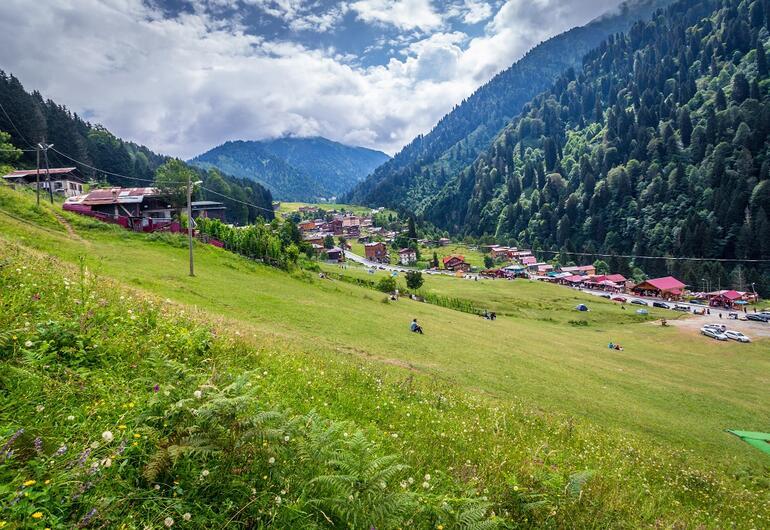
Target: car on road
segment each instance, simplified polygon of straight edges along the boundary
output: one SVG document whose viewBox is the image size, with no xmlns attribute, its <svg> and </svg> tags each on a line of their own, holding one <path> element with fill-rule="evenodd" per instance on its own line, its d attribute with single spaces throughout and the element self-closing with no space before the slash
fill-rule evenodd
<svg viewBox="0 0 770 530">
<path fill-rule="evenodd" d="M 631 304 L 642 305 L 647 306 L 648 305 L 646 301 L 639 299 L 634 299 L 630 302 Z"/>
<path fill-rule="evenodd" d="M 688 303 L 695 305 L 705 305 L 705 303 L 703 300 L 693 299 L 694 300 L 690 300 Z"/>
<path fill-rule="evenodd" d="M 704 335 L 717 340 L 722 341 L 727 341 L 728 337 L 722 332 L 712 327 L 705 326 L 699 331 Z"/>
<path fill-rule="evenodd" d="M 673 310 L 678 311 L 686 312 L 690 312 L 690 308 L 689 307 L 685 305 L 680 305 L 678 304 L 673 307 Z"/>
<path fill-rule="evenodd" d="M 603 298 L 609 299 L 612 297 L 608 294 L 600 294 L 599 296 Z"/>
<path fill-rule="evenodd" d="M 665 302 L 653 301 L 652 305 L 654 306 L 652 307 L 667 309 L 671 309 L 671 306 Z"/>
<path fill-rule="evenodd" d="M 768 323 L 766 322 L 770 321 L 770 316 L 759 313 L 755 314 L 753 313 L 749 313 L 745 315 L 748 321 L 749 320 Z"/>
<path fill-rule="evenodd" d="M 752 341 L 747 336 L 742 333 L 738 331 L 732 330 L 728 330 L 724 333 L 729 339 L 744 343 L 748 343 Z"/>
<path fill-rule="evenodd" d="M 621 302 L 626 302 L 626 298 L 621 296 L 616 296 L 611 298 L 612 301 Z"/>
</svg>

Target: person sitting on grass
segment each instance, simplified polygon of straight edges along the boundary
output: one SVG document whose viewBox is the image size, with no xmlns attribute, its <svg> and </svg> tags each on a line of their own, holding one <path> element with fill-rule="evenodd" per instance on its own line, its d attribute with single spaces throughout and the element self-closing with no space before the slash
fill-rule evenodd
<svg viewBox="0 0 770 530">
<path fill-rule="evenodd" d="M 611 340 L 608 345 L 608 349 L 614 349 L 615 346 Z"/>
<path fill-rule="evenodd" d="M 411 332 L 422 334 L 423 334 L 423 330 L 421 326 L 417 323 L 417 319 L 415 317 L 411 323 L 410 328 Z"/>
</svg>

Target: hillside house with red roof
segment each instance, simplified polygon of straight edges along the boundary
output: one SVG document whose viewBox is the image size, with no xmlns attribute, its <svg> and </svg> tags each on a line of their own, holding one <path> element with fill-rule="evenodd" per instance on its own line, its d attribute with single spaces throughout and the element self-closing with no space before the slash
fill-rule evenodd
<svg viewBox="0 0 770 530">
<path fill-rule="evenodd" d="M 371 243 L 364 244 L 365 256 L 367 260 L 380 263 L 385 261 L 389 262 L 389 258 L 387 248 L 385 244 L 381 242 L 375 242 Z"/>
<path fill-rule="evenodd" d="M 470 271 L 471 267 L 466 261 L 465 263 L 465 257 L 461 255 L 453 255 L 442 258 L 444 269 L 457 272 L 457 271 L 468 272 Z"/>
<path fill-rule="evenodd" d="M 77 175 L 75 172 L 77 168 L 73 167 L 67 167 L 65 168 L 53 168 L 49 169 L 50 181 L 52 192 L 69 197 L 77 196 L 83 193 L 84 179 Z M 18 170 L 3 176 L 4 181 L 9 183 L 30 186 L 36 186 L 39 177 L 40 187 L 41 190 L 48 190 L 48 184 L 46 171 L 41 169 L 39 172 L 35 169 L 30 170 Z"/>
</svg>

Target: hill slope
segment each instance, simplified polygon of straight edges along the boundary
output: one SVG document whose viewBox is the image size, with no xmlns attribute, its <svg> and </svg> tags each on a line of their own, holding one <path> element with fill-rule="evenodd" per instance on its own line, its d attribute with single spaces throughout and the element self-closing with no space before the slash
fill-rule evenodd
<svg viewBox="0 0 770 530">
<path fill-rule="evenodd" d="M 551 85 L 555 78 L 567 69 L 579 67 L 584 54 L 591 50 L 609 35 L 627 30 L 635 21 L 646 18 L 656 9 L 667 4 L 671 0 L 634 0 L 623 4 L 614 12 L 603 16 L 582 27 L 575 28 L 539 44 L 508 69 L 500 73 L 440 120 L 430 133 L 416 138 L 391 160 L 380 167 L 369 177 L 344 197 L 344 202 L 399 208 L 420 212 L 425 202 L 441 189 L 453 173 L 471 163 L 509 121 L 520 113 L 523 105 L 537 94 Z"/>
<path fill-rule="evenodd" d="M 560 77 L 551 89 L 526 105 L 523 112 L 470 167 L 458 173 L 424 209 L 425 218 L 443 228 L 464 234 L 487 235 L 569 255 L 570 251 L 634 255 L 770 260 L 770 105 L 767 55 L 769 19 L 760 2 L 700 2 L 686 0 L 678 2 L 652 21 L 635 25 L 626 35 L 612 38 L 586 56 L 584 70 Z M 644 267 L 649 274 L 676 273 L 696 289 L 702 277 L 743 290 L 755 288 L 770 294 L 770 270 L 763 266 L 645 260 Z M 618 259 L 614 269 L 627 273 L 634 264 Z"/>
<path fill-rule="evenodd" d="M 26 429 L 15 456 L 0 467 L 9 507 L 3 518 L 24 521 L 39 509 L 53 527 L 70 527 L 93 508 L 104 525 L 134 517 L 144 526 L 192 511 L 194 527 L 220 527 L 231 519 L 245 527 L 275 516 L 288 527 L 341 527 L 353 515 L 394 516 L 419 528 L 464 528 L 455 523 L 469 491 L 484 492 L 504 527 L 543 528 L 707 526 L 715 520 L 733 521 L 737 528 L 764 527 L 768 512 L 767 470 L 761 453 L 723 432 L 725 427 L 757 428 L 768 414 L 766 343 L 725 344 L 648 323 L 611 303 L 555 286 L 526 282 L 467 282 L 452 278 L 427 278 L 425 288 L 494 302 L 513 311 L 493 322 L 440 307 L 405 300 L 386 304 L 374 290 L 300 271 L 284 273 L 207 245 L 196 245 L 197 277 L 187 277 L 185 240 L 132 233 L 35 204 L 33 197 L 0 188 L 0 286 L 7 295 L 0 309 L 0 380 L 8 406 L 0 410 L 2 444 L 20 428 Z M 327 429 L 333 456 L 352 448 L 343 435 L 361 429 L 381 446 L 358 454 L 361 464 L 385 453 L 404 465 L 381 483 L 361 479 L 353 493 L 313 489 L 313 477 L 342 471 L 317 464 L 325 456 L 306 445 L 314 424 Z M 423 496 L 421 506 L 394 515 L 391 493 Z M 45 459 L 63 444 L 70 448 L 65 457 L 42 466 L 32 441 L 39 435 Z M 592 305 L 584 325 L 572 325 L 578 300 Z M 406 324 L 416 316 L 424 324 L 426 336 L 408 333 Z M 280 421 L 278 430 L 249 428 L 248 421 Z M 625 346 L 623 353 L 606 349 L 607 336 Z M 313 417 L 284 422 L 286 410 Z M 23 482 L 30 495 L 11 504 Z M 378 491 L 390 501 L 374 510 L 366 501 L 380 502 Z M 79 455 L 96 440 L 99 444 L 77 465 Z M 123 425 L 131 443 L 120 453 Z M 99 434 L 107 429 L 116 435 L 112 445 Z"/>
<path fill-rule="evenodd" d="M 316 201 L 322 198 L 336 197 L 346 192 L 390 157 L 383 153 L 360 147 L 347 146 L 324 138 L 285 138 L 262 141 L 235 141 L 227 142 L 191 160 L 192 164 L 205 168 L 216 167 L 228 173 L 257 181 L 268 187 L 277 199 L 299 201 Z"/>
</svg>

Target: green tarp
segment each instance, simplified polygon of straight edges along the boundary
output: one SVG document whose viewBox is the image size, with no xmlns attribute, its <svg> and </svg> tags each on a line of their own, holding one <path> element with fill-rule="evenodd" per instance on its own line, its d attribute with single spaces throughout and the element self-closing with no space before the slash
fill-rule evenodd
<svg viewBox="0 0 770 530">
<path fill-rule="evenodd" d="M 748 444 L 766 453 L 770 454 L 770 433 L 744 431 L 728 430 L 726 431 L 736 436 Z"/>
</svg>

